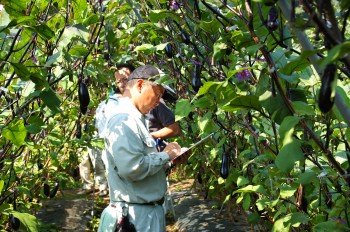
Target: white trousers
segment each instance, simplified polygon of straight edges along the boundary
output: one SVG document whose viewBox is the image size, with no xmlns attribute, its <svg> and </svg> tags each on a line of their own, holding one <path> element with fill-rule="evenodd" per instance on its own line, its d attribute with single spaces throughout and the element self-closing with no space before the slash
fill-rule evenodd
<svg viewBox="0 0 350 232">
<path fill-rule="evenodd" d="M 84 185 L 83 188 L 86 189 L 92 189 L 93 187 L 93 183 L 92 174 L 93 174 L 92 168 L 94 168 L 95 170 L 95 177 L 96 185 L 98 185 L 100 191 L 107 190 L 108 188 L 107 180 L 105 174 L 105 168 L 104 164 L 102 160 L 102 151 L 94 148 L 95 149 L 88 149 L 88 154 L 84 154 L 81 162 L 79 165 L 80 175 Z M 91 163 L 93 167 L 91 168 Z"/>
<path fill-rule="evenodd" d="M 137 232 L 165 232 L 166 229 L 164 210 L 161 205 L 146 205 L 130 204 L 128 206 L 129 220 L 135 227 Z M 117 225 L 118 220 L 122 217 L 122 208 L 126 203 L 118 203 L 116 204 L 107 206 L 102 213 L 98 230 L 98 232 L 114 232 Z"/>
</svg>

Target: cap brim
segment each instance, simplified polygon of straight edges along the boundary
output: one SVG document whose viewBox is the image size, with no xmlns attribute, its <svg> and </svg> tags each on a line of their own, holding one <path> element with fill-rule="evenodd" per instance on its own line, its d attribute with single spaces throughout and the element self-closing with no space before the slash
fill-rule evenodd
<svg viewBox="0 0 350 232">
<path fill-rule="evenodd" d="M 165 100 L 171 102 L 175 102 L 178 98 L 177 94 L 175 92 L 172 88 L 167 85 L 163 83 L 160 85 L 163 86 L 165 90 L 165 91 L 162 97 Z"/>
</svg>

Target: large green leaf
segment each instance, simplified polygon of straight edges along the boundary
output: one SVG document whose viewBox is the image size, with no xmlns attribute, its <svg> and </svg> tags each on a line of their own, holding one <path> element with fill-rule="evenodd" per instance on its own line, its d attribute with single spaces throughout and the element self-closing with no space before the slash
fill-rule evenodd
<svg viewBox="0 0 350 232">
<path fill-rule="evenodd" d="M 207 81 L 209 82 L 205 82 L 201 87 L 198 92 L 196 96 L 198 97 L 204 95 L 209 92 L 213 92 L 215 90 L 224 83 L 222 82 L 217 82 Z"/>
<path fill-rule="evenodd" d="M 305 214 L 297 212 L 293 213 L 291 213 L 282 217 L 275 222 L 272 229 L 273 232 L 280 232 L 289 231 L 290 226 L 297 227 L 299 227 L 301 223 L 306 223 L 310 220 L 309 219 Z"/>
<path fill-rule="evenodd" d="M 236 193 L 255 193 L 257 192 L 262 194 L 266 194 L 266 192 L 265 188 L 261 185 L 257 185 L 253 186 L 254 185 L 248 185 L 248 186 L 241 188 L 233 192 L 232 195 Z"/>
<path fill-rule="evenodd" d="M 51 88 L 49 89 L 40 93 L 40 97 L 48 108 L 55 114 L 55 113 L 59 113 L 61 111 L 60 108 L 61 101 L 60 100 L 54 91 Z"/>
<path fill-rule="evenodd" d="M 212 112 L 209 111 L 202 117 L 197 120 L 199 128 L 203 135 L 208 133 L 208 134 L 219 129 L 218 125 L 214 123 L 212 115 Z"/>
<path fill-rule="evenodd" d="M 38 34 L 42 39 L 46 40 L 50 40 L 55 34 L 46 24 L 42 23 L 40 25 L 34 26 L 30 26 L 27 28 L 34 32 Z"/>
<path fill-rule="evenodd" d="M 205 31 L 206 32 L 210 34 L 214 34 L 218 33 L 219 29 L 220 29 L 221 25 L 217 20 L 212 20 L 210 21 L 200 21 L 200 23 L 199 27 Z"/>
<path fill-rule="evenodd" d="M 320 65 L 324 67 L 328 64 L 333 63 L 337 60 L 343 58 L 344 55 L 349 55 L 350 47 L 350 41 L 347 41 L 345 42 L 333 47 L 328 53 L 327 57 L 323 58 L 320 63 Z"/>
<path fill-rule="evenodd" d="M 60 58 L 62 53 L 59 51 L 53 54 L 54 55 L 49 56 L 47 61 L 44 66 L 50 66 L 56 62 L 58 58 Z"/>
<path fill-rule="evenodd" d="M 164 19 L 168 19 L 170 18 L 180 23 L 181 19 L 175 12 L 167 10 L 151 10 L 149 14 L 149 18 L 152 22 L 157 23 L 162 20 Z"/>
<path fill-rule="evenodd" d="M 21 18 L 19 17 L 24 16 L 24 12 L 26 12 L 27 6 L 27 0 L 15 0 L 17 1 L 9 0 L 4 0 L 6 1 L 1 1 L 2 4 L 4 4 L 6 10 L 11 17 L 16 17 Z"/>
<path fill-rule="evenodd" d="M 2 135 L 7 139 L 17 146 L 21 146 L 24 142 L 27 134 L 27 131 L 24 125 L 24 121 L 22 119 L 17 121 L 13 121 L 2 131 Z"/>
<path fill-rule="evenodd" d="M 18 76 L 20 78 L 23 80 L 29 80 L 29 76 L 31 75 L 29 71 L 26 66 L 20 63 L 12 63 L 11 61 L 11 65 L 13 66 L 15 72 Z"/>
<path fill-rule="evenodd" d="M 286 75 L 291 75 L 293 72 L 300 71 L 309 66 L 310 64 L 307 59 L 303 59 L 297 58 L 296 59 L 289 61 L 288 62 L 285 66 L 278 70 L 282 73 Z"/>
<path fill-rule="evenodd" d="M 288 185 L 284 184 L 279 186 L 278 186 L 280 191 L 279 193 L 280 197 L 284 198 L 288 198 L 293 196 L 297 189 L 297 187 L 292 187 Z"/>
<path fill-rule="evenodd" d="M 193 107 L 189 101 L 188 99 L 181 99 L 176 102 L 175 113 L 175 121 L 178 121 L 182 119 L 183 118 L 187 117 L 189 114 L 189 113 L 193 111 Z"/>
<path fill-rule="evenodd" d="M 279 129 L 280 141 L 283 144 L 287 144 L 292 138 L 295 126 L 299 123 L 299 118 L 297 117 L 291 116 L 287 116 L 283 121 Z"/>
<path fill-rule="evenodd" d="M 278 168 L 282 171 L 284 172 L 288 172 L 292 170 L 294 166 L 296 161 L 301 161 L 304 157 L 303 153 L 301 149 L 301 142 L 294 138 L 291 138 L 287 140 L 289 141 L 285 141 L 286 143 L 282 148 L 276 158 L 275 163 Z"/>
<path fill-rule="evenodd" d="M 71 56 L 81 57 L 86 56 L 89 52 L 89 50 L 84 46 L 78 45 L 73 46 L 69 51 L 69 54 L 73 55 Z"/>
<path fill-rule="evenodd" d="M 42 119 L 39 117 L 35 115 L 33 116 L 31 116 L 28 120 L 29 125 L 27 125 L 25 126 L 28 132 L 34 134 L 39 132 L 43 129 L 47 127 L 46 126 Z"/>
<path fill-rule="evenodd" d="M 84 26 L 80 24 L 76 24 L 65 28 L 65 29 L 63 34 L 60 40 L 59 45 L 60 48 L 66 48 L 66 47 L 73 39 L 74 38 L 78 38 L 85 42 L 88 41 L 89 34 L 87 28 Z"/>
<path fill-rule="evenodd" d="M 32 215 L 27 213 L 23 213 L 15 211 L 12 211 L 11 213 L 20 220 L 21 224 L 23 224 L 27 230 L 27 231 L 36 232 L 38 231 L 39 227 L 39 222 L 36 217 Z"/>
<path fill-rule="evenodd" d="M 86 18 L 87 10 L 87 6 L 88 8 L 87 1 L 85 0 L 73 0 L 71 1 L 72 7 L 73 10 L 74 8 L 74 13 L 75 14 L 71 15 L 75 17 L 73 18 L 79 22 L 84 22 L 82 21 Z M 102 5 L 101 6 L 102 8 Z"/>
<path fill-rule="evenodd" d="M 266 91 L 265 93 L 258 97 L 261 104 L 272 116 L 276 123 L 281 124 L 283 120 L 286 116 L 291 115 L 290 111 L 284 103 L 283 99 L 282 98 L 279 94 L 273 95 L 271 91 Z"/>
<path fill-rule="evenodd" d="M 232 112 L 245 109 L 250 109 L 254 110 L 261 111 L 262 108 L 260 104 L 257 96 L 253 95 L 250 95 L 246 96 L 240 96 L 236 97 L 228 104 L 222 107 L 222 110 L 230 112 Z"/>
</svg>

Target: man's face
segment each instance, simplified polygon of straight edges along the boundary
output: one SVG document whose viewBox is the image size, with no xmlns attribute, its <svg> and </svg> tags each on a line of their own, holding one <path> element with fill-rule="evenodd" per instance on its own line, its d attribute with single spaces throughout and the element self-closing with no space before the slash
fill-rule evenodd
<svg viewBox="0 0 350 232">
<path fill-rule="evenodd" d="M 116 84 L 121 93 L 124 93 L 126 84 L 128 79 L 128 77 L 131 73 L 131 72 L 128 68 L 124 67 L 122 67 L 115 72 Z"/>
<path fill-rule="evenodd" d="M 160 99 L 162 96 L 165 90 L 161 85 L 158 85 L 154 83 L 146 81 L 144 81 L 142 85 L 141 92 L 138 104 L 139 106 L 139 110 L 142 114 L 146 114 L 147 113 L 156 107 L 159 103 Z"/>
</svg>

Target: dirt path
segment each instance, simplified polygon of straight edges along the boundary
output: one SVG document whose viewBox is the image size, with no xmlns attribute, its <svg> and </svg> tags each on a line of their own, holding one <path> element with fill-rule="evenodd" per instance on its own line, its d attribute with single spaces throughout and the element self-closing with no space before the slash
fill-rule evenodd
<svg viewBox="0 0 350 232">
<path fill-rule="evenodd" d="M 220 206 L 214 200 L 206 200 L 193 188 L 193 180 L 186 180 L 176 183 L 170 184 L 170 190 L 173 202 L 173 209 L 171 206 L 169 211 L 176 213 L 174 218 L 172 213 L 167 218 L 167 232 L 186 232 L 209 231 L 233 231 L 237 232 L 250 231 L 250 227 L 246 221 L 246 216 L 237 212 L 234 219 L 229 219 L 227 212 L 223 209 L 220 210 Z M 79 191 L 75 190 L 64 190 L 54 199 L 43 201 L 43 208 L 38 212 L 37 216 L 46 226 L 45 231 L 96 231 L 97 228 L 92 225 L 92 194 L 81 196 L 75 194 Z M 108 205 L 108 198 L 99 198 L 95 193 L 94 215 L 99 216 L 107 203 Z"/>
</svg>

